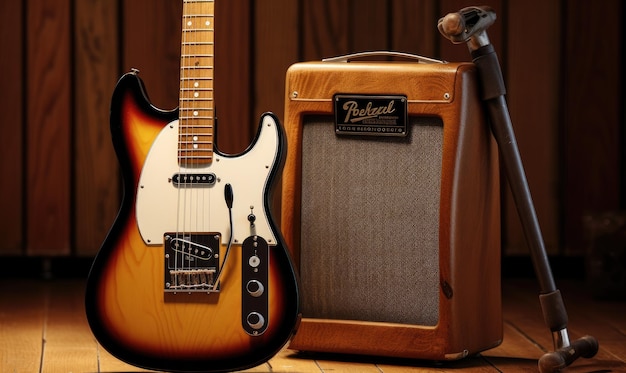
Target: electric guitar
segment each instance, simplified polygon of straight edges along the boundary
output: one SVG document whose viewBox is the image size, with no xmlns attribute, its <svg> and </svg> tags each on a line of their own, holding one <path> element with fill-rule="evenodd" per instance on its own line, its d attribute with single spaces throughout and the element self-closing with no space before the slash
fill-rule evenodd
<svg viewBox="0 0 626 373">
<path fill-rule="evenodd" d="M 299 317 L 299 299 L 297 279 L 290 257 L 270 210 L 271 192 L 282 170 L 286 146 L 281 125 L 272 113 L 262 115 L 255 140 L 246 151 L 237 155 L 222 154 L 214 145 L 213 69 L 214 49 L 214 0 L 184 0 L 183 11 L 179 109 L 171 111 L 158 110 L 151 105 L 136 70 L 122 76 L 113 93 L 110 119 L 112 138 L 123 176 L 123 197 L 119 213 L 94 261 L 87 280 L 85 302 L 88 322 L 98 342 L 114 356 L 128 363 L 145 368 L 170 371 L 228 371 L 248 368 L 265 362 L 281 349 L 293 334 Z"/>
</svg>

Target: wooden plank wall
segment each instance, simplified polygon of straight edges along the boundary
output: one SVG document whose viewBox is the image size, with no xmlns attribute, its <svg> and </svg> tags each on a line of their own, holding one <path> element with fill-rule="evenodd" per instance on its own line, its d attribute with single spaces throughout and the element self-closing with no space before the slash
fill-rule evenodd
<svg viewBox="0 0 626 373">
<path fill-rule="evenodd" d="M 120 180 L 108 130 L 109 99 L 118 77 L 131 68 L 138 68 L 154 106 L 168 110 L 177 107 L 181 1 L 167 0 L 112 1 L 26 0 L 0 3 L 0 86 L 4 90 L 0 104 L 0 178 L 0 256 L 93 256 L 115 217 L 120 199 Z M 620 67 L 624 65 L 624 7 L 620 0 L 604 0 L 591 2 L 487 0 L 499 17 L 488 33 L 499 54 L 507 85 L 509 106 L 545 240 L 551 255 L 579 255 L 583 254 L 582 217 L 585 213 L 624 208 L 624 106 L 623 75 Z M 438 34 L 435 21 L 442 15 L 476 3 L 468 0 L 230 0 L 217 2 L 216 51 L 216 102 L 220 129 L 218 143 L 222 150 L 232 153 L 244 150 L 255 132 L 261 112 L 270 110 L 282 117 L 285 70 L 293 63 L 367 50 L 397 50 L 453 61 L 470 60 L 465 46 L 453 45 Z M 526 254 L 527 250 L 511 197 L 504 193 L 504 242 L 506 255 Z"/>
</svg>

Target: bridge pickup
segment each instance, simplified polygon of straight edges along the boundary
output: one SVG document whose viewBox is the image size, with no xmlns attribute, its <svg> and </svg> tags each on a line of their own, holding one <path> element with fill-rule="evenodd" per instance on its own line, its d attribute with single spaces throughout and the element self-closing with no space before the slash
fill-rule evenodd
<svg viewBox="0 0 626 373">
<path fill-rule="evenodd" d="M 219 284 L 215 284 L 215 279 L 219 263 L 220 233 L 212 233 L 195 234 L 189 233 L 164 233 L 165 260 L 164 283 L 164 291 L 172 293 L 182 292 L 180 293 L 202 292 L 207 293 L 219 291 Z"/>
<path fill-rule="evenodd" d="M 172 182 L 174 186 L 179 187 L 190 187 L 209 186 L 213 186 L 216 181 L 216 175 L 212 173 L 204 173 L 200 174 L 192 173 L 177 173 L 172 176 Z"/>
</svg>

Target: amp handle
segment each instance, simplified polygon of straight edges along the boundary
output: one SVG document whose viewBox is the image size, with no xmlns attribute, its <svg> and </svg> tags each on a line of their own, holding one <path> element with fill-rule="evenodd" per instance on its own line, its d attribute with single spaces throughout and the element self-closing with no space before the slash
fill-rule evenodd
<svg viewBox="0 0 626 373">
<path fill-rule="evenodd" d="M 401 52 L 389 51 L 366 51 L 355 53 L 322 59 L 323 62 L 342 62 L 346 63 L 355 59 L 361 59 L 375 57 L 395 57 L 413 60 L 417 60 L 419 64 L 420 63 L 429 63 L 427 64 L 436 63 L 445 63 L 445 61 L 435 59 L 413 54 Z"/>
</svg>

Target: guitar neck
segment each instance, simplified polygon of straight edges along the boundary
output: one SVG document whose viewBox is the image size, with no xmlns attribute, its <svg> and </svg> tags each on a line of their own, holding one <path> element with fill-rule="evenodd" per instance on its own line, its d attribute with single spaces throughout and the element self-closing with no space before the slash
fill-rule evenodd
<svg viewBox="0 0 626 373">
<path fill-rule="evenodd" d="M 214 100 L 214 0 L 183 0 L 182 35 L 180 73 L 178 164 L 187 167 L 209 165 L 212 161 L 213 156 Z"/>
</svg>

